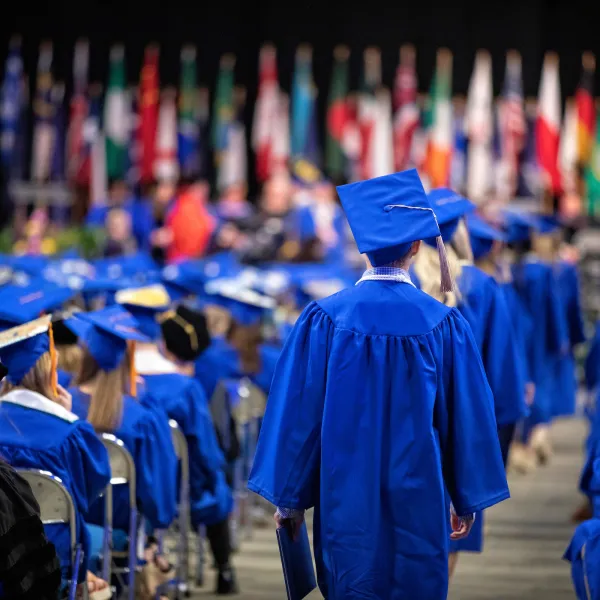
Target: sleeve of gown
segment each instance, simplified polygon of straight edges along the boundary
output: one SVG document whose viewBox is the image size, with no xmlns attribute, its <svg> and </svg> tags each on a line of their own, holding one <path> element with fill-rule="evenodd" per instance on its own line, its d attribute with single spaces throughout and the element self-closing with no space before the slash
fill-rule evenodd
<svg viewBox="0 0 600 600">
<path fill-rule="evenodd" d="M 147 414 L 139 423 L 137 446 L 134 458 L 136 469 L 136 492 L 140 511 L 143 515 L 154 528 L 167 528 L 176 516 L 177 474 L 178 462 L 172 441 L 168 417 L 159 409 L 146 408 Z"/>
<path fill-rule="evenodd" d="M 98 438 L 91 425 L 83 421 L 77 421 L 74 425 L 73 432 L 66 439 L 62 451 L 62 460 L 67 464 L 72 475 L 72 485 L 71 492 L 74 496 L 75 504 L 86 514 L 92 504 L 104 490 L 110 480 L 110 465 L 107 452 L 103 444 Z"/>
<path fill-rule="evenodd" d="M 492 396 L 475 341 L 467 323 L 455 308 L 446 319 L 448 329 L 444 332 L 443 371 L 442 375 L 444 383 L 438 395 L 435 416 L 440 439 L 445 483 L 458 516 L 464 516 L 491 506 L 509 497 L 509 492 L 499 444 Z"/>
<path fill-rule="evenodd" d="M 326 388 L 328 354 L 334 328 L 328 316 L 314 302 L 308 305 L 298 320 L 284 347 L 276 368 L 273 379 L 248 487 L 277 506 L 300 509 L 307 509 L 315 505 L 318 496 L 319 482 L 322 415 Z"/>
<path fill-rule="evenodd" d="M 562 298 L 558 286 L 560 284 L 558 278 L 550 271 L 551 279 L 548 288 L 547 298 L 548 306 L 548 321 L 546 325 L 548 328 L 548 334 L 549 350 L 554 353 L 564 353 L 570 345 L 569 340 L 567 318 L 567 308 L 566 303 Z"/>
<path fill-rule="evenodd" d="M 194 376 L 196 380 L 200 382 L 208 400 L 210 402 L 219 381 L 224 375 L 214 351 L 209 349 L 197 359 L 194 365 Z"/>
<path fill-rule="evenodd" d="M 519 352 L 517 335 L 510 316 L 507 304 L 500 289 L 491 281 L 490 288 L 491 299 L 487 325 L 484 337 L 482 356 L 489 385 L 493 394 L 496 418 L 499 424 L 513 423 L 526 413 L 525 396 L 526 375 Z"/>
</svg>

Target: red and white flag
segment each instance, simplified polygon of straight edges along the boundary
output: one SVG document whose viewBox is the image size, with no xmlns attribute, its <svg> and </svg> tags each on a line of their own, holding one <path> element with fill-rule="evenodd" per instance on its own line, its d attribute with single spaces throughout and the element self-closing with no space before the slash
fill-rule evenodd
<svg viewBox="0 0 600 600">
<path fill-rule="evenodd" d="M 161 96 L 156 141 L 156 150 L 154 162 L 154 172 L 155 176 L 158 181 L 172 181 L 178 178 L 179 170 L 177 151 L 177 103 L 176 105 L 177 91 L 173 88 L 168 88 L 163 91 Z"/>
<path fill-rule="evenodd" d="M 558 157 L 561 121 L 561 105 L 559 67 L 559 59 L 555 53 L 547 53 L 545 57 L 540 84 L 536 125 L 536 151 L 537 159 L 542 175 L 542 186 L 544 190 L 557 194 L 561 191 L 561 179 L 558 167 Z"/>
<path fill-rule="evenodd" d="M 70 112 L 70 117 L 67 135 L 67 175 L 70 182 L 81 185 L 87 185 L 89 181 L 89 170 L 86 166 L 88 154 L 84 133 L 84 128 L 89 109 L 87 93 L 88 81 L 89 45 L 88 40 L 80 40 L 75 47 L 73 70 L 74 91 L 71 99 Z"/>
<path fill-rule="evenodd" d="M 394 109 L 394 166 L 396 171 L 405 170 L 411 166 L 411 150 L 414 134 L 419 124 L 420 114 L 417 102 L 418 85 L 415 66 L 415 60 L 416 56 L 414 47 L 409 44 L 400 48 L 400 63 L 397 69 L 396 74 L 393 99 Z"/>
</svg>

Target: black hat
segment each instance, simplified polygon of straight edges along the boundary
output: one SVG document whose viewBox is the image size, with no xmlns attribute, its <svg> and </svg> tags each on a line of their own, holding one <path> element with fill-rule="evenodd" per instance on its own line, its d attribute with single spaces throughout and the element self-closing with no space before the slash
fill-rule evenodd
<svg viewBox="0 0 600 600">
<path fill-rule="evenodd" d="M 78 343 L 78 337 L 65 324 L 65 320 L 72 317 L 78 311 L 74 310 L 67 310 L 65 311 L 57 312 L 52 315 L 52 326 L 54 342 L 57 345 L 74 345 Z"/>
<path fill-rule="evenodd" d="M 195 360 L 210 345 L 211 341 L 206 318 L 204 314 L 181 305 L 175 309 L 164 312 L 158 318 L 166 349 L 178 359 L 186 362 Z"/>
</svg>

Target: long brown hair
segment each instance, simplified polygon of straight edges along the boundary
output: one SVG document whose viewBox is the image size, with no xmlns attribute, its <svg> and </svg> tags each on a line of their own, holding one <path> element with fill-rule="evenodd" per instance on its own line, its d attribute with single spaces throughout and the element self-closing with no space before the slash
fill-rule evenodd
<svg viewBox="0 0 600 600">
<path fill-rule="evenodd" d="M 87 421 L 98 431 L 113 431 L 119 427 L 122 421 L 123 411 L 123 399 L 129 380 L 129 348 L 118 366 L 114 370 L 106 371 L 101 369 L 86 347 L 83 351 L 80 369 L 75 382 L 75 386 L 91 385 L 92 389 Z"/>
<path fill-rule="evenodd" d="M 3 380 L 0 390 L 0 395 L 4 395 L 15 389 L 24 389 L 41 394 L 51 400 L 55 399 L 52 389 L 52 361 L 49 351 L 41 356 L 23 378 L 19 385 L 15 385 L 11 383 L 6 379 Z"/>
<path fill-rule="evenodd" d="M 259 347 L 263 340 L 262 331 L 260 325 L 243 326 L 233 320 L 227 333 L 227 339 L 234 348 L 238 351 L 241 365 L 243 371 L 248 374 L 257 374 L 262 369 L 262 363 L 259 352 Z"/>
<path fill-rule="evenodd" d="M 56 347 L 58 358 L 58 367 L 67 372 L 74 375 L 80 372 L 83 353 L 83 349 L 77 344 L 63 344 Z"/>
</svg>

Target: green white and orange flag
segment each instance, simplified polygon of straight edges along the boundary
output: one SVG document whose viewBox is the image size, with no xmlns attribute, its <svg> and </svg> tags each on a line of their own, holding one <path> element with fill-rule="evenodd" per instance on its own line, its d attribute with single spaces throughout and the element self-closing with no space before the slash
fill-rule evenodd
<svg viewBox="0 0 600 600">
<path fill-rule="evenodd" d="M 426 123 L 428 127 L 428 146 L 424 169 L 426 175 L 432 188 L 447 186 L 449 182 L 452 147 L 452 106 L 451 102 L 452 82 L 452 53 L 446 49 L 439 49 L 437 56 L 436 69 L 431 86 L 428 110 L 426 114 Z"/>
</svg>

